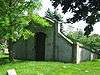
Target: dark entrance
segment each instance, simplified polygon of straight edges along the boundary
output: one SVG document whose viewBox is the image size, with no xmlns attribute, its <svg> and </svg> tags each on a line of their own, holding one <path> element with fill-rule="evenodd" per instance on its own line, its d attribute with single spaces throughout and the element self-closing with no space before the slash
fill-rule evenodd
<svg viewBox="0 0 100 75">
<path fill-rule="evenodd" d="M 45 42 L 46 34 L 42 32 L 39 32 L 35 34 L 35 51 L 36 55 L 35 56 L 36 60 L 40 60 L 41 61 L 45 59 Z"/>
</svg>

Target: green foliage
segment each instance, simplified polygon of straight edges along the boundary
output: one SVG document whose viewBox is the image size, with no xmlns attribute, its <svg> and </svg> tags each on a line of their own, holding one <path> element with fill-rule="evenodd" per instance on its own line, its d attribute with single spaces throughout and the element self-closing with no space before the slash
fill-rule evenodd
<svg viewBox="0 0 100 75">
<path fill-rule="evenodd" d="M 62 17 L 63 18 L 57 11 L 56 9 L 53 13 L 49 8 L 46 13 L 46 16 L 44 16 L 54 21 L 62 21 Z"/>
<path fill-rule="evenodd" d="M 6 49 L 6 45 L 4 44 L 0 44 L 0 51 L 4 49 L 5 47 Z"/>
<path fill-rule="evenodd" d="M 70 12 L 74 13 L 73 17 L 68 19 L 67 20 L 68 23 L 75 23 L 76 21 L 80 21 L 81 20 L 86 21 L 86 22 L 89 26 L 86 27 L 85 31 L 85 35 L 89 36 L 88 35 L 93 31 L 93 26 L 95 23 L 100 21 L 100 0 L 51 0 L 53 4 L 53 5 L 55 8 L 60 4 L 61 4 L 63 12 L 63 13 Z"/>
<path fill-rule="evenodd" d="M 29 29 L 28 31 L 27 26 L 29 26 L 29 22 L 33 20 L 35 23 L 42 25 L 44 25 L 44 26 L 48 24 L 43 20 L 43 19 L 38 16 L 31 16 L 33 15 L 33 11 L 37 9 L 40 9 L 38 8 L 42 5 L 41 4 L 39 0 L 0 0 L 0 38 L 5 39 L 8 41 L 8 46 L 9 56 L 11 60 L 13 59 L 12 52 L 13 42 L 14 42 L 20 39 L 25 39 L 29 38 L 29 37 L 34 35 L 34 33 L 32 33 Z"/>
<path fill-rule="evenodd" d="M 32 15 L 32 21 L 36 24 L 40 26 L 47 27 L 45 26 L 50 26 L 49 21 L 48 21 L 45 19 L 37 15 Z"/>
<path fill-rule="evenodd" d="M 26 1 L 24 0 L 0 0 L 0 37 L 3 38 L 8 39 L 6 40 L 13 39 L 11 40 L 15 41 L 21 38 L 25 39 L 31 35 L 31 34 L 33 35 L 31 31 L 26 28 L 29 24 L 30 21 L 33 21 L 35 24 L 45 27 L 49 25 L 49 22 L 41 17 L 40 17 L 37 15 L 33 15 L 33 11 L 36 9 L 38 9 L 41 5 L 39 0 L 35 0 L 37 1 L 33 0 Z M 25 13 L 26 12 L 29 14 L 25 15 Z"/>
<path fill-rule="evenodd" d="M 32 32 L 25 28 L 27 25 L 28 27 L 30 20 L 31 22 L 31 16 L 34 14 L 32 13 L 33 11 L 34 10 L 39 8 L 41 4 L 40 4 L 39 0 L 38 1 L 28 0 L 30 1 L 20 0 L 0 0 L 0 37 L 3 38 L 8 39 L 6 40 L 13 39 L 11 40 L 15 41 L 21 38 L 25 39 L 32 35 L 33 35 Z M 27 15 L 24 14 L 26 10 L 27 14 L 28 13 Z"/>
<path fill-rule="evenodd" d="M 98 35 L 94 36 L 96 35 L 92 35 L 88 37 L 87 37 L 82 34 L 83 35 L 79 34 L 79 32 L 72 32 L 68 34 L 68 37 L 72 38 L 76 41 L 81 43 L 86 46 L 89 46 L 91 48 L 96 49 L 96 50 L 100 48 L 100 36 Z"/>
</svg>

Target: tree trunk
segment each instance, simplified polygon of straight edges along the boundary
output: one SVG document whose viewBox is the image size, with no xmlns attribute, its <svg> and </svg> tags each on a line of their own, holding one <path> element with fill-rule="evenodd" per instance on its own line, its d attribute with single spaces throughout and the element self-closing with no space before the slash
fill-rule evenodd
<svg viewBox="0 0 100 75">
<path fill-rule="evenodd" d="M 8 47 L 9 55 L 9 59 L 10 61 L 14 61 L 13 50 L 12 46 L 13 48 L 13 44 L 12 39 L 9 39 L 8 42 Z"/>
</svg>

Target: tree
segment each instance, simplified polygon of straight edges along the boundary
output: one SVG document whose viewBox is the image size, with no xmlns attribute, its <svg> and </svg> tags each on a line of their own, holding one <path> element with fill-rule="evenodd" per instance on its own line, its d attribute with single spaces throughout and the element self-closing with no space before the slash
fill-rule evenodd
<svg viewBox="0 0 100 75">
<path fill-rule="evenodd" d="M 62 17 L 63 18 L 59 13 L 58 14 L 56 9 L 53 13 L 49 8 L 46 13 L 46 16 L 44 16 L 54 21 L 56 20 L 57 21 L 62 21 Z"/>
<path fill-rule="evenodd" d="M 81 35 L 80 32 L 70 32 L 67 36 L 72 39 L 74 39 L 72 40 L 80 43 L 87 47 L 87 46 L 91 48 L 91 50 L 94 49 L 95 51 L 93 52 L 100 53 L 100 51 L 97 50 L 100 48 L 100 36 L 98 34 L 94 34 L 88 37 L 84 36 L 83 32 Z"/>
<path fill-rule="evenodd" d="M 70 23 L 76 23 L 74 22 L 82 20 L 86 21 L 87 24 L 88 22 L 88 26 L 86 26 L 85 30 L 84 28 L 85 32 L 84 34 L 88 36 L 93 30 L 93 26 L 95 23 L 100 21 L 100 0 L 51 0 L 53 4 L 53 5 L 55 8 L 60 4 L 61 4 L 63 12 L 63 13 L 70 12 L 74 13 L 74 16 L 71 18 L 67 19 L 67 22 Z"/>
<path fill-rule="evenodd" d="M 13 60 L 12 49 L 13 42 L 16 41 L 21 38 L 23 39 L 27 39 L 32 33 L 32 32 L 25 28 L 25 27 L 30 24 L 27 24 L 31 21 L 32 17 L 31 18 L 33 10 L 40 7 L 40 5 L 39 1 L 29 0 L 0 0 L 0 38 L 6 39 L 8 42 L 9 58 L 11 60 Z M 26 15 L 24 14 L 29 13 Z"/>
</svg>

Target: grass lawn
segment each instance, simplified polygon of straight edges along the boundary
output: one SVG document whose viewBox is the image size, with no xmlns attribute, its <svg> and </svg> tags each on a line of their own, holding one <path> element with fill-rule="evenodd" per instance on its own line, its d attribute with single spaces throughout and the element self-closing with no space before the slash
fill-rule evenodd
<svg viewBox="0 0 100 75">
<path fill-rule="evenodd" d="M 9 69 L 15 69 L 17 73 L 17 75 L 100 75 L 100 59 L 94 61 L 84 62 L 80 64 L 63 63 L 59 62 L 49 62 L 43 61 L 45 62 L 41 61 L 36 62 L 38 61 L 18 61 L 11 63 L 9 61 L 7 57 L 9 56 L 2 54 L 4 55 L 0 54 L 0 75 L 6 75 L 6 71 Z"/>
<path fill-rule="evenodd" d="M 85 62 L 80 64 L 72 64 L 57 62 L 44 62 L 40 61 L 42 62 L 30 61 L 21 61 L 12 63 L 8 63 L 10 62 L 4 64 L 0 64 L 0 75 L 6 75 L 6 71 L 9 69 L 13 69 L 14 67 L 15 71 L 16 69 L 17 75 L 100 75 L 100 60 L 96 60 L 96 61 Z"/>
</svg>

